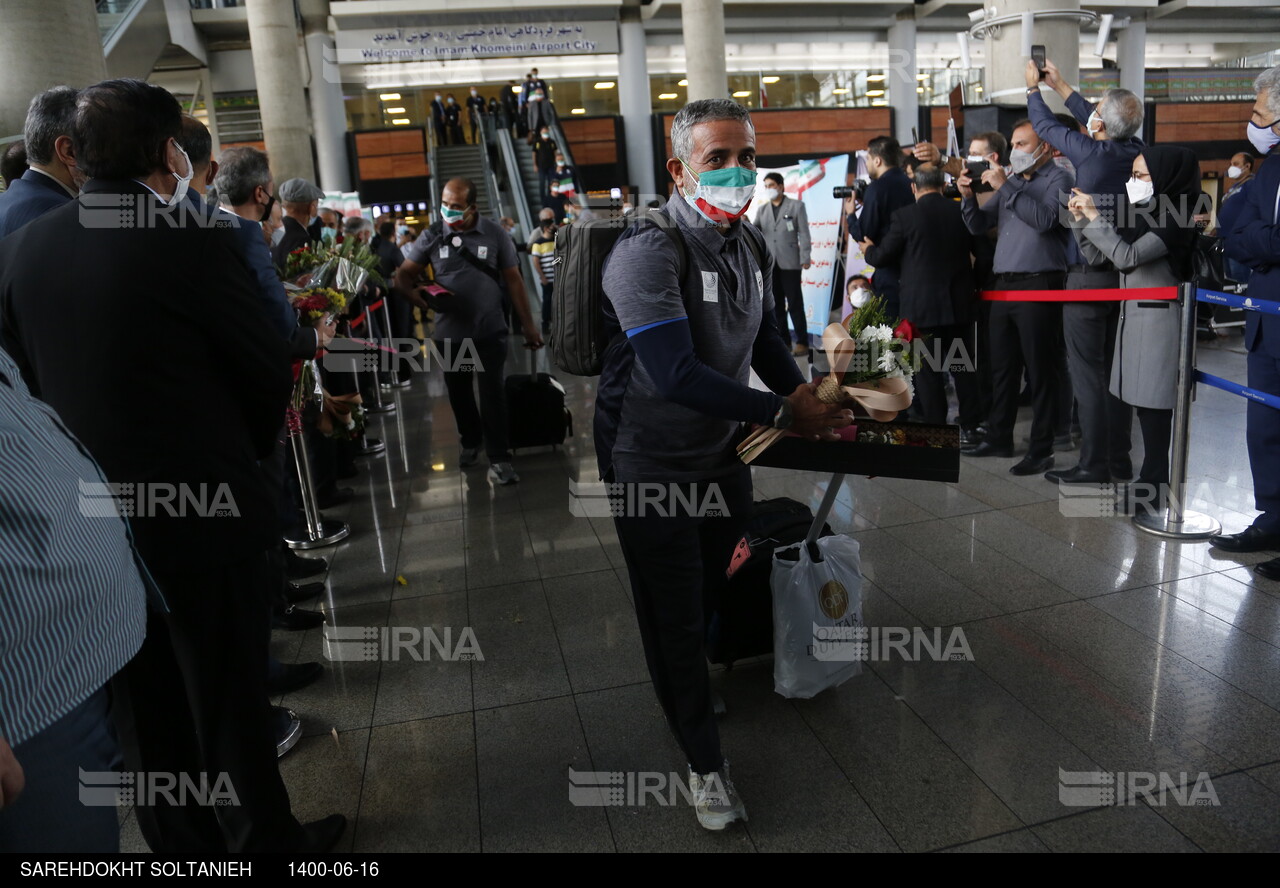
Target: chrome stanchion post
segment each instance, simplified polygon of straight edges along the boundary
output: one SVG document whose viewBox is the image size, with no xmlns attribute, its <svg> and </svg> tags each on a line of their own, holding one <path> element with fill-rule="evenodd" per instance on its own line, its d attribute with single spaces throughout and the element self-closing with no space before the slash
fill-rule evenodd
<svg viewBox="0 0 1280 888">
<path fill-rule="evenodd" d="M 1221 531 L 1221 524 L 1210 516 L 1186 508 L 1186 483 L 1190 430 L 1190 417 L 1195 381 L 1196 317 L 1196 287 L 1194 283 L 1181 284 L 1181 322 L 1176 396 L 1172 421 L 1172 447 L 1167 508 L 1151 513 L 1139 512 L 1132 520 L 1139 529 L 1161 537 L 1186 540 L 1205 539 Z"/>
<path fill-rule="evenodd" d="M 372 386 L 373 404 L 365 407 L 366 414 L 383 414 L 396 412 L 396 403 L 385 403 L 382 398 L 380 381 L 378 377 L 377 363 L 380 359 L 375 354 L 373 367 L 367 371 L 372 377 Z M 372 317 L 366 309 L 366 315 L 369 320 L 368 327 L 371 333 L 373 329 Z M 357 381 L 362 375 L 362 371 L 356 370 Z M 358 364 L 363 367 L 366 363 L 362 361 Z M 364 387 L 358 384 L 359 389 L 363 391 Z M 376 347 L 376 340 L 373 341 Z"/>
<path fill-rule="evenodd" d="M 388 341 L 396 341 L 392 333 L 392 329 L 388 303 L 391 298 L 391 294 L 389 290 L 383 293 L 381 308 L 381 314 L 383 321 L 383 327 Z M 402 380 L 399 369 L 399 353 L 397 348 L 395 361 L 390 371 L 389 382 L 385 385 L 389 388 L 402 388 L 410 383 L 406 380 Z"/>
<path fill-rule="evenodd" d="M 347 537 L 350 531 L 349 526 L 342 522 L 325 518 L 321 515 L 316 497 L 314 481 L 303 429 L 299 428 L 291 437 L 290 441 L 301 494 L 304 516 L 304 524 L 289 529 L 284 536 L 287 546 L 292 549 L 304 550 L 332 545 Z M 314 362 L 308 362 L 312 367 L 312 373 L 318 387 L 318 374 L 314 367 Z M 306 374 L 305 370 L 300 376 L 297 385 L 301 386 Z"/>
</svg>

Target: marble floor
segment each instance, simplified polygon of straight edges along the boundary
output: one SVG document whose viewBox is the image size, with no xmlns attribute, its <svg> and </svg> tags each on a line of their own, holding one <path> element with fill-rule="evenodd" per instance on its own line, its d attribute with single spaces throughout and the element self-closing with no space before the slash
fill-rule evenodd
<svg viewBox="0 0 1280 888">
<path fill-rule="evenodd" d="M 879 660 L 845 684 L 806 701 L 775 695 L 768 659 L 713 672 L 713 685 L 728 704 L 720 732 L 751 821 L 716 834 L 701 830 L 686 804 L 574 805 L 568 771 L 683 773 L 684 762 L 665 725 L 648 680 L 621 553 L 610 519 L 575 517 L 568 508 L 570 479 L 595 480 L 590 434 L 594 382 L 561 374 L 574 416 L 574 437 L 562 448 L 518 452 L 519 485 L 494 488 L 482 467 L 458 470 L 458 440 L 438 373 L 394 394 L 398 412 L 370 420 L 388 453 L 365 461 L 354 501 L 328 515 L 350 522 L 351 538 L 324 552 L 331 562 L 321 606 L 335 627 L 428 627 L 445 650 L 469 628 L 484 659 L 446 659 L 427 645 L 428 659 L 326 660 L 321 631 L 274 634 L 273 650 L 284 661 L 322 661 L 324 677 L 282 701 L 304 719 L 305 739 L 280 762 L 297 814 L 303 821 L 341 810 L 350 820 L 342 851 L 1232 851 L 1280 849 L 1280 584 L 1255 577 L 1249 564 L 1275 555 L 1232 556 L 1143 534 L 1122 518 L 1065 518 L 1053 484 L 1008 474 L 1012 459 L 964 460 L 957 484 L 850 477 L 841 489 L 830 523 L 862 544 L 864 620 L 873 627 L 960 627 L 974 656 L 971 661 Z M 1190 470 L 1193 505 L 1239 531 L 1254 515 L 1241 399 L 1203 388 L 1194 407 Z M 755 468 L 756 499 L 787 495 L 817 506 L 829 477 Z M 1238 335 L 1201 350 L 1201 367 L 1243 381 L 1244 355 Z M 1097 771 L 1121 788 L 1163 784 L 1165 793 L 1120 793 L 1121 804 L 1100 805 Z M 123 848 L 144 849 L 132 813 L 123 812 Z"/>
</svg>

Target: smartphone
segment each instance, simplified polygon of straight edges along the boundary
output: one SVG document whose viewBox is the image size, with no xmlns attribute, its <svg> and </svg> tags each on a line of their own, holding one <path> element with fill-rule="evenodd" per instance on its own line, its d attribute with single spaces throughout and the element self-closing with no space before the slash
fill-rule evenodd
<svg viewBox="0 0 1280 888">
<path fill-rule="evenodd" d="M 1033 45 L 1031 48 L 1031 57 L 1040 73 L 1040 80 L 1045 79 L 1046 51 L 1044 45 Z"/>
<path fill-rule="evenodd" d="M 971 157 L 966 160 L 965 165 L 967 173 L 972 181 L 972 190 L 976 193 L 983 193 L 993 190 L 991 186 L 986 184 L 981 181 L 982 174 L 991 168 L 989 161 L 980 158 L 976 159 Z"/>
<path fill-rule="evenodd" d="M 913 126 L 911 129 L 912 137 L 912 146 L 919 144 L 920 140 L 919 140 L 916 127 Z"/>
</svg>

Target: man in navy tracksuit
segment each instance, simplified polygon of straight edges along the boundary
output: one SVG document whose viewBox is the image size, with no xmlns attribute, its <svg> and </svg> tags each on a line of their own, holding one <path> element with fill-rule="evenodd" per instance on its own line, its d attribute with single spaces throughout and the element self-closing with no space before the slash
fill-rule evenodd
<svg viewBox="0 0 1280 888">
<path fill-rule="evenodd" d="M 1247 135 L 1265 159 L 1253 180 L 1220 211 L 1220 230 L 1226 233 L 1226 255 L 1253 269 L 1248 291 L 1251 298 L 1280 302 L 1280 122 L 1280 65 L 1264 72 L 1255 82 L 1257 97 Z M 1262 513 L 1241 533 L 1211 537 L 1213 546 L 1232 552 L 1280 551 L 1280 409 L 1250 400 L 1247 405 L 1247 440 L 1254 485 L 1255 505 Z M 1248 386 L 1280 397 L 1280 316 L 1250 310 L 1246 313 L 1245 344 L 1248 351 Z M 1257 575 L 1280 581 L 1280 556 L 1253 566 Z"/>
</svg>

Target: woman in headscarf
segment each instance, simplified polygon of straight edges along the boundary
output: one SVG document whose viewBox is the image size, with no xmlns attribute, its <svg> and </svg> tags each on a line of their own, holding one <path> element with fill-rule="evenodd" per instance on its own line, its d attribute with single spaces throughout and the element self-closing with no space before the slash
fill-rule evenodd
<svg viewBox="0 0 1280 888">
<path fill-rule="evenodd" d="M 1115 214 L 1118 225 L 1101 215 L 1090 196 L 1076 189 L 1069 202 L 1075 237 L 1087 261 L 1097 265 L 1108 259 L 1120 272 L 1120 288 L 1168 287 L 1191 279 L 1192 254 L 1198 233 L 1193 216 L 1201 190 L 1200 168 L 1192 150 L 1178 146 L 1148 146 L 1133 160 L 1132 177 L 1126 185 L 1128 204 Z M 1136 408 L 1143 437 L 1144 458 L 1137 482 L 1129 487 L 1126 511 L 1158 511 L 1166 506 L 1173 407 L 1175 402 L 1180 315 L 1175 301 L 1122 301 L 1110 386 L 1111 393 Z"/>
</svg>

